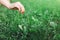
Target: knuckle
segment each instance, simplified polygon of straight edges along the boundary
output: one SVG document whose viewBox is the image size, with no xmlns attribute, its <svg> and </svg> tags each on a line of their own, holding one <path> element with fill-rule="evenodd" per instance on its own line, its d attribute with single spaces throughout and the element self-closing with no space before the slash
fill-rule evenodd
<svg viewBox="0 0 60 40">
<path fill-rule="evenodd" d="M 20 2 L 15 2 L 18 4 L 20 4 Z"/>
</svg>

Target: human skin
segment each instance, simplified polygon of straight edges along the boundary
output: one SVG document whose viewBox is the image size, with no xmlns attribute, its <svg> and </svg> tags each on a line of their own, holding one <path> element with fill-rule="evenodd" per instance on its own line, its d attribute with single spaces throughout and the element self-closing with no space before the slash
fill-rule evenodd
<svg viewBox="0 0 60 40">
<path fill-rule="evenodd" d="M 20 2 L 10 3 L 10 0 L 0 0 L 0 4 L 1 4 L 8 8 L 8 9 L 12 9 L 17 10 L 22 13 L 26 12 L 25 11 L 25 8 L 24 7 Z"/>
</svg>

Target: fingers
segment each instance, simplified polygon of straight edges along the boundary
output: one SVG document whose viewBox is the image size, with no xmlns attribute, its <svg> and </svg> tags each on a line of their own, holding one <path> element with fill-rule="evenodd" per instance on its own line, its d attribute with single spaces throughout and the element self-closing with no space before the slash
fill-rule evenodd
<svg viewBox="0 0 60 40">
<path fill-rule="evenodd" d="M 12 8 L 17 9 L 20 11 L 21 10 L 19 5 L 16 1 L 16 4 L 15 2 L 13 6 L 15 7 Z"/>
<path fill-rule="evenodd" d="M 20 7 L 17 9 L 20 9 L 18 10 L 22 12 L 20 13 L 24 13 L 25 10 L 23 5 L 19 2 L 17 2 L 17 5 Z"/>
<path fill-rule="evenodd" d="M 20 13 L 20 10 L 22 14 L 23 13 L 25 12 L 24 6 L 19 2 L 15 2 L 17 3 L 12 3 L 10 9 L 15 9 L 19 11 Z"/>
</svg>

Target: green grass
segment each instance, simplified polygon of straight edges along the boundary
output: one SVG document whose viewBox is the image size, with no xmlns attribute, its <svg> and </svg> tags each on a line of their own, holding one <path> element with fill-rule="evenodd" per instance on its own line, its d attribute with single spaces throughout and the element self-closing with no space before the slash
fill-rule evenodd
<svg viewBox="0 0 60 40">
<path fill-rule="evenodd" d="M 24 14 L 20 14 L 18 11 L 14 10 L 10 10 L 3 6 L 0 6 L 0 40 L 60 40 L 60 1 L 58 0 L 12 0 L 12 2 L 20 1 L 24 6 L 26 11 L 25 12 Z"/>
</svg>

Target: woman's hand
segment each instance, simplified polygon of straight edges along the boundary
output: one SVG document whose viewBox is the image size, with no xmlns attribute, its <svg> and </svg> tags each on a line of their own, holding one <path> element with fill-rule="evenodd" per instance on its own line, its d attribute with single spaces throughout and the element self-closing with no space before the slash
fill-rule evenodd
<svg viewBox="0 0 60 40">
<path fill-rule="evenodd" d="M 15 2 L 17 3 L 12 3 L 10 7 L 8 8 L 10 9 L 19 10 L 20 13 L 20 10 L 22 14 L 23 13 L 25 12 L 24 6 L 19 2 Z"/>
<path fill-rule="evenodd" d="M 11 3 L 10 2 L 9 0 L 0 0 L 0 3 L 5 6 L 9 9 L 14 9 L 19 10 L 20 13 L 20 10 L 22 14 L 23 13 L 25 12 L 24 6 L 19 2 Z"/>
</svg>

